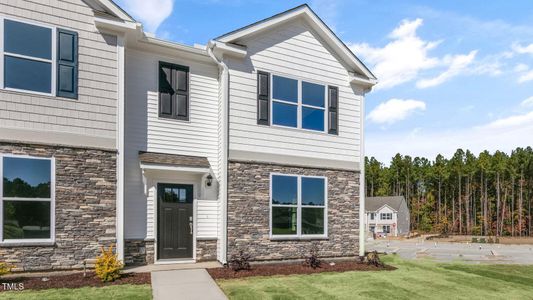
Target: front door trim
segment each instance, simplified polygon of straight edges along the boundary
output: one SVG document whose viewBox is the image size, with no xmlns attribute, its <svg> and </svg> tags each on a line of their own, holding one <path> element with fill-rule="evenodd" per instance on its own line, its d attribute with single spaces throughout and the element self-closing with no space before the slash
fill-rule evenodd
<svg viewBox="0 0 533 300">
<path fill-rule="evenodd" d="M 196 263 L 196 253 L 197 243 L 196 239 L 197 235 L 197 201 L 198 184 L 196 181 L 184 180 L 175 181 L 167 179 L 153 179 L 154 196 L 153 194 L 154 210 L 153 224 L 154 230 L 154 264 L 166 264 L 189 263 Z M 159 184 L 180 184 L 193 185 L 193 243 L 192 258 L 163 259 L 159 258 L 158 251 L 158 238 L 159 230 L 158 226 L 159 218 L 159 210 L 158 187 Z"/>
</svg>

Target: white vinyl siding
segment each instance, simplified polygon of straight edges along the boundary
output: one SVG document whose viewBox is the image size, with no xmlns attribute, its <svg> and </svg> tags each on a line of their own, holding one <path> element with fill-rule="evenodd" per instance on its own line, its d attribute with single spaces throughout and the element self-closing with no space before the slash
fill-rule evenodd
<svg viewBox="0 0 533 300">
<path fill-rule="evenodd" d="M 117 89 L 117 46 L 116 37 L 99 33 L 94 26 L 94 11 L 81 0 L 57 0 L 53 1 L 0 1 L 0 14 L 7 18 L 14 18 L 18 20 L 44 24 L 53 27 L 58 27 L 77 32 L 79 36 L 79 96 L 77 100 L 15 91 L 0 91 L 0 130 L 26 129 L 36 132 L 53 132 L 86 136 L 104 139 L 114 145 L 116 137 Z M 85 141 L 86 146 L 93 146 L 91 138 Z M 68 143 L 69 139 L 65 138 L 63 143 Z"/>
<path fill-rule="evenodd" d="M 230 157 L 235 158 L 231 152 L 249 151 L 270 154 L 288 155 L 292 156 L 335 160 L 356 163 L 360 161 L 359 153 L 360 137 L 360 104 L 363 98 L 361 90 L 349 84 L 349 78 L 347 70 L 311 31 L 303 21 L 294 21 L 277 28 L 240 42 L 247 47 L 249 57 L 243 60 L 238 58 L 226 58 L 230 71 Z M 276 75 L 286 76 L 339 87 L 339 136 L 321 132 L 257 125 L 257 71 L 264 71 Z"/>
<path fill-rule="evenodd" d="M 139 151 L 143 151 L 207 157 L 215 177 L 219 176 L 219 162 L 218 79 L 218 69 L 216 65 L 198 61 L 160 55 L 132 49 L 127 49 L 126 54 L 126 81 L 125 100 L 126 104 L 125 120 L 125 238 L 154 238 L 155 228 L 155 191 L 149 190 L 148 197 L 144 193 L 142 175 L 138 157 Z M 158 108 L 158 73 L 159 61 L 190 67 L 190 117 L 189 121 L 160 118 Z M 218 235 L 212 233 L 212 229 L 201 223 L 198 228 L 198 235 L 215 237 Z M 218 219 L 218 211 L 206 211 L 202 206 L 197 219 L 212 219 L 214 212 Z M 166 175 L 160 182 L 165 183 L 179 183 L 178 173 Z M 201 184 L 201 176 L 186 179 Z M 195 199 L 202 200 L 199 191 L 195 191 Z M 218 206 L 218 201 L 212 201 Z"/>
<path fill-rule="evenodd" d="M 218 232 L 218 201 L 212 200 L 198 200 L 196 204 L 197 205 L 196 226 L 197 233 L 196 234 L 197 239 L 210 239 L 217 238 Z"/>
</svg>

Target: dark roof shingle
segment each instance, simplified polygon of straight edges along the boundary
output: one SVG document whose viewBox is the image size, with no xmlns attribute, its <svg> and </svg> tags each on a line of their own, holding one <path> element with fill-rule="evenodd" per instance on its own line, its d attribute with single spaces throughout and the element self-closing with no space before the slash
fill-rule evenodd
<svg viewBox="0 0 533 300">
<path fill-rule="evenodd" d="M 189 167 L 206 168 L 210 168 L 210 163 L 206 157 L 201 157 L 181 155 L 161 153 L 140 151 L 139 156 L 141 163 L 152 164 L 163 164 L 167 165 Z"/>
<path fill-rule="evenodd" d="M 399 211 L 401 205 L 403 201 L 405 201 L 404 197 L 402 196 L 389 196 L 385 197 L 366 197 L 365 208 L 366 211 L 376 211 L 380 208 L 385 205 L 387 205 L 394 209 L 394 210 Z"/>
</svg>

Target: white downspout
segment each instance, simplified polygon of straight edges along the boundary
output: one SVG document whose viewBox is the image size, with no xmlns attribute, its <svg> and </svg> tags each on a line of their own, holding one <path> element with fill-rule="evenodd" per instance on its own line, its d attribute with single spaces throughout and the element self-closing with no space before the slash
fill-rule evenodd
<svg viewBox="0 0 533 300">
<path fill-rule="evenodd" d="M 117 119 L 117 164 L 117 180 L 116 211 L 116 252 L 120 260 L 124 260 L 124 196 L 124 142 L 125 138 L 124 129 L 125 101 L 125 37 L 121 35 L 117 36 L 118 75 L 118 90 Z"/>
<path fill-rule="evenodd" d="M 214 42 L 210 41 L 207 47 L 207 51 L 209 55 L 217 64 L 222 72 L 220 80 L 220 84 L 222 84 L 222 110 L 221 114 L 223 130 L 222 145 L 221 144 L 222 150 L 221 166 L 218 167 L 221 169 L 221 184 L 219 186 L 219 192 L 221 199 L 222 228 L 221 230 L 222 234 L 221 247 L 222 264 L 227 264 L 227 195 L 228 151 L 228 109 L 229 87 L 229 71 L 227 66 L 221 58 L 220 61 L 212 51 L 217 47 Z"/>
<path fill-rule="evenodd" d="M 359 201 L 360 199 L 359 208 L 359 219 L 360 223 L 359 228 L 359 256 L 362 257 L 365 255 L 365 198 L 365 162 L 364 129 L 364 120 L 365 116 L 364 103 L 364 97 L 363 95 L 360 105 L 360 180 Z"/>
</svg>

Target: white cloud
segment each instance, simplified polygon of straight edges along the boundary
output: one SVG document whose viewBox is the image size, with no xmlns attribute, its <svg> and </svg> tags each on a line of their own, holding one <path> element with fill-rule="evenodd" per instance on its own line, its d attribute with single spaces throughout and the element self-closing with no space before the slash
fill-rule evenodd
<svg viewBox="0 0 533 300">
<path fill-rule="evenodd" d="M 417 36 L 416 31 L 423 23 L 422 19 L 414 20 L 403 20 L 400 25 L 389 34 L 390 42 L 382 48 L 377 47 L 373 47 L 366 43 L 358 44 L 348 43 L 349 47 L 357 54 L 362 56 L 367 62 L 373 65 L 372 70 L 377 76 L 379 81 L 378 88 L 390 88 L 395 86 L 412 80 L 416 78 L 420 71 L 430 69 L 439 65 L 439 59 L 428 55 L 428 51 L 436 47 L 441 41 L 435 41 L 431 42 L 423 40 Z"/>
<path fill-rule="evenodd" d="M 530 97 L 529 97 L 521 102 L 521 106 L 524 107 L 533 107 L 533 96 L 532 96 Z"/>
<path fill-rule="evenodd" d="M 423 111 L 427 108 L 425 102 L 416 100 L 408 99 L 406 100 L 393 98 L 385 102 L 380 104 L 373 110 L 368 114 L 367 119 L 375 123 L 384 124 L 390 124 L 406 119 L 410 115 L 417 111 Z"/>
<path fill-rule="evenodd" d="M 160 25 L 172 12 L 173 8 L 174 0 L 123 0 L 124 5 L 125 9 L 133 15 L 137 19 L 142 22 L 144 27 L 147 32 L 155 33 Z"/>
<path fill-rule="evenodd" d="M 509 152 L 517 147 L 522 147 L 531 146 L 531 141 L 523 137 L 529 137 L 533 131 L 533 111 L 523 114 L 515 115 L 495 120 L 483 125 L 469 128 L 456 130 L 428 131 L 417 129 L 415 134 L 411 131 L 392 134 L 366 133 L 366 155 L 370 156 L 374 156 L 384 163 L 388 163 L 393 156 L 397 153 L 405 154 L 413 156 L 422 156 L 432 159 L 439 153 L 451 158 L 457 148 L 468 149 L 476 153 L 486 150 L 493 151 L 498 150 Z"/>
<path fill-rule="evenodd" d="M 428 53 L 443 41 L 426 41 L 417 35 L 417 30 L 423 23 L 422 18 L 414 20 L 403 20 L 387 37 L 392 40 L 383 47 L 373 47 L 366 43 L 348 43 L 349 47 L 357 54 L 362 56 L 372 67 L 373 72 L 377 75 L 379 82 L 377 88 L 388 88 L 417 79 L 422 72 L 434 69 L 444 69 L 440 74 L 428 79 L 418 80 L 417 87 L 424 88 L 435 86 L 463 73 L 472 74 L 484 74 L 497 75 L 501 74 L 499 58 L 493 57 L 488 57 L 483 61 L 473 65 L 478 50 L 474 50 L 467 54 L 460 54 L 456 55 L 448 54 L 441 57 L 432 56 Z"/>
<path fill-rule="evenodd" d="M 525 64 L 521 63 L 519 64 L 517 64 L 513 70 L 516 72 L 523 72 L 528 70 L 529 68 L 529 66 Z"/>
<path fill-rule="evenodd" d="M 472 63 L 476 57 L 477 51 L 475 50 L 466 55 L 462 55 L 448 56 L 444 58 L 444 62 L 449 65 L 448 69 L 437 76 L 432 78 L 419 80 L 415 85 L 419 88 L 426 88 L 435 86 L 439 85 L 453 77 L 454 77 L 464 72 Z"/>
<path fill-rule="evenodd" d="M 516 53 L 521 54 L 533 54 L 533 43 L 525 46 L 523 46 L 519 44 L 513 44 L 512 48 Z"/>
<path fill-rule="evenodd" d="M 526 72 L 520 75 L 517 82 L 522 83 L 529 81 L 533 81 L 533 70 Z"/>
</svg>

